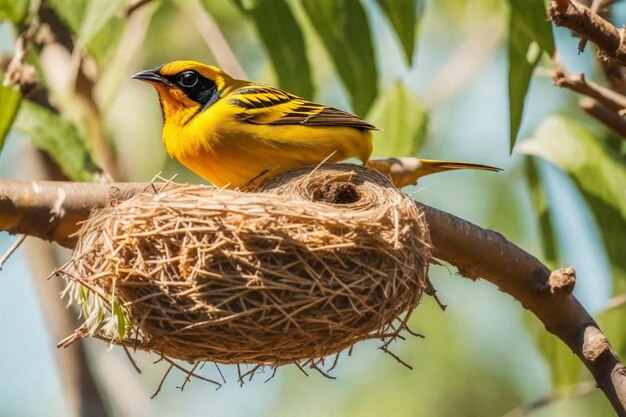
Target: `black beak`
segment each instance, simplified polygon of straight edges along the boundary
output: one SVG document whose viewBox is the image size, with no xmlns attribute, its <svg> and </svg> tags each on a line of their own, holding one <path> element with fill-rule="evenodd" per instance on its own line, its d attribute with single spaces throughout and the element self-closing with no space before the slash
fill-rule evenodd
<svg viewBox="0 0 626 417">
<path fill-rule="evenodd" d="M 132 79 L 136 79 L 147 82 L 151 83 L 168 84 L 168 80 L 167 80 L 159 74 L 157 70 L 146 70 L 136 74 L 132 76 Z"/>
</svg>

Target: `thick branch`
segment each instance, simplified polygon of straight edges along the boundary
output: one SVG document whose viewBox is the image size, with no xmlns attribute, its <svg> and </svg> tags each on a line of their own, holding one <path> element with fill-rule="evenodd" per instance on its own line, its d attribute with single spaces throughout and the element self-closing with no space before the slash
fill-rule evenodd
<svg viewBox="0 0 626 417">
<path fill-rule="evenodd" d="M 620 416 L 626 416 L 626 370 L 596 323 L 571 293 L 575 279 L 573 269 L 568 268 L 552 272 L 534 257 L 510 242 L 500 234 L 484 229 L 452 215 L 420 203 L 416 203 L 423 211 L 429 225 L 435 256 L 455 266 L 461 275 L 473 279 L 483 278 L 493 283 L 519 301 L 523 306 L 531 311 L 543 322 L 547 329 L 565 342 L 583 362 Z M 76 222 L 85 219 L 92 208 L 105 206 L 112 199 L 123 199 L 152 186 L 147 184 L 91 184 L 2 181 L 0 185 L 0 230 L 24 233 L 56 241 L 71 247 L 72 241 L 67 234 L 76 230 Z"/>
<path fill-rule="evenodd" d="M 602 18 L 607 18 L 607 14 L 609 14 L 610 9 L 608 6 L 609 1 L 601 0 L 594 0 L 590 1 L 586 0 L 586 1 L 581 2 L 586 6 L 590 7 L 591 12 L 599 14 Z M 584 37 L 580 39 L 578 48 L 581 53 L 584 51 L 587 41 Z"/>
<path fill-rule="evenodd" d="M 92 208 L 102 207 L 110 199 L 123 200 L 152 185 L 146 184 L 119 183 L 107 184 L 52 182 L 38 182 L 0 181 L 0 231 L 25 234 L 56 242 L 67 247 L 73 247 L 74 241 L 70 236 L 77 231 L 76 223 L 86 218 Z M 398 188 L 415 183 L 420 175 L 422 164 L 418 158 L 388 158 L 368 161 L 368 166 L 391 178 Z"/>
<path fill-rule="evenodd" d="M 596 45 L 597 45 L 599 54 L 602 58 L 611 59 L 622 65 L 626 65 L 626 43 L 623 38 L 624 30 L 618 29 L 609 22 L 587 7 L 575 0 L 552 0 L 550 3 L 550 17 L 555 25 L 568 28 L 581 37 L 588 39 Z"/>
<path fill-rule="evenodd" d="M 611 89 L 622 94 L 626 94 L 626 78 L 621 66 L 613 60 L 599 59 L 599 65 Z M 611 5 L 617 1 L 615 0 L 593 0 L 591 6 L 591 10 L 597 13 L 606 20 L 611 21 Z M 578 48 L 581 53 L 586 43 L 586 38 L 582 38 Z M 597 55 L 597 46 L 593 45 Z"/>
<path fill-rule="evenodd" d="M 102 207 L 113 200 L 123 200 L 151 186 L 147 184 L 120 183 L 106 184 L 43 181 L 33 181 L 29 182 L 4 180 L 0 182 L 0 231 L 5 231 L 24 234 L 55 242 L 70 248 L 74 246 L 74 241 L 70 236 L 78 230 L 77 223 L 87 218 L 92 209 Z"/>
</svg>

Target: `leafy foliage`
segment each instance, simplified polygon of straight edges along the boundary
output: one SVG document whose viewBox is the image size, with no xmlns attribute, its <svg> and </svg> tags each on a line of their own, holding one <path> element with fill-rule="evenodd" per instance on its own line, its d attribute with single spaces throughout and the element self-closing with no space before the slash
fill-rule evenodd
<svg viewBox="0 0 626 417">
<path fill-rule="evenodd" d="M 292 12 L 285 0 L 255 0 L 245 3 L 240 0 L 236 2 L 240 9 L 246 13 L 252 21 L 271 59 L 281 87 L 289 91 L 309 99 L 313 98 L 314 89 L 311 77 L 311 70 L 306 53 L 307 49 L 301 29 Z"/>
<path fill-rule="evenodd" d="M 0 85 L 0 151 L 2 150 L 5 140 L 11 126 L 19 108 L 21 100 L 21 96 L 20 92 L 11 86 L 4 86 Z M 0 79 L 3 78 L 0 73 Z"/>
<path fill-rule="evenodd" d="M 626 261 L 623 240 L 626 235 L 626 168 L 618 155 L 598 141 L 586 128 L 573 118 L 562 116 L 550 116 L 542 122 L 531 138 L 520 145 L 520 152 L 541 157 L 555 164 L 572 178 L 592 211 L 601 232 L 608 255 L 613 265 L 621 276 L 626 276 Z"/>
<path fill-rule="evenodd" d="M 397 36 L 400 41 L 404 51 L 407 62 L 410 66 L 412 63 L 419 15 L 421 14 L 422 7 L 422 0 L 419 1 L 419 11 L 418 8 L 418 0 L 376 0 L 376 1 L 389 20 L 395 31 Z"/>
<path fill-rule="evenodd" d="M 328 0 L 303 0 L 302 4 L 315 29 L 333 60 L 337 71 L 349 93 L 355 112 L 361 116 L 367 113 L 378 93 L 378 76 L 369 24 L 363 7 L 359 0 L 346 0 L 342 1 Z"/>
<path fill-rule="evenodd" d="M 82 24 L 84 19 L 88 4 L 88 0 L 48 0 L 48 2 L 54 10 L 63 20 L 74 33 L 80 33 Z"/>
<path fill-rule="evenodd" d="M 0 0 L 0 20 L 4 20 L 6 19 L 16 23 L 22 22 L 26 16 L 28 9 L 30 1 L 28 0 Z"/>
<path fill-rule="evenodd" d="M 87 44 L 109 23 L 111 19 L 119 13 L 126 2 L 123 0 L 91 0 L 87 2 L 84 14 L 82 17 L 78 35 L 81 40 Z"/>
<path fill-rule="evenodd" d="M 392 88 L 379 98 L 371 111 L 369 119 L 380 131 L 375 133 L 374 146 L 376 156 L 386 157 L 415 156 L 418 152 L 426 137 L 428 121 L 428 113 L 424 103 L 415 96 L 401 83 L 397 81 Z"/>
<path fill-rule="evenodd" d="M 77 37 L 80 44 L 87 49 L 99 62 L 107 56 L 111 49 L 115 47 L 121 36 L 124 20 L 119 16 L 126 2 L 122 0 L 49 0 L 49 3 Z"/>
<path fill-rule="evenodd" d="M 107 22 L 105 26 L 95 33 L 90 37 L 86 46 L 98 63 L 103 64 L 117 47 L 122 36 L 125 25 L 125 21 L 122 17 L 116 16 L 112 16 Z"/>
<path fill-rule="evenodd" d="M 91 152 L 87 145 L 86 139 L 81 135 L 73 124 L 47 109 L 29 101 L 24 101 L 16 121 L 16 129 L 31 139 L 37 147 L 47 152 L 57 163 L 68 178 L 77 181 L 93 181 L 99 170 L 93 159 Z"/>
<path fill-rule="evenodd" d="M 551 56 L 554 54 L 554 42 L 552 28 L 547 15 L 544 0 L 509 0 L 510 7 L 517 21 L 516 25 L 526 32 L 531 39 L 539 44 L 539 46 Z"/>
<path fill-rule="evenodd" d="M 509 73 L 508 77 L 510 120 L 510 132 L 509 145 L 512 152 L 521 123 L 526 95 L 534 69 L 539 61 L 542 51 L 547 51 L 551 56 L 554 52 L 554 44 L 551 26 L 547 18 L 545 7 L 543 0 L 508 0 L 511 7 L 509 23 L 509 47 L 508 51 Z"/>
</svg>

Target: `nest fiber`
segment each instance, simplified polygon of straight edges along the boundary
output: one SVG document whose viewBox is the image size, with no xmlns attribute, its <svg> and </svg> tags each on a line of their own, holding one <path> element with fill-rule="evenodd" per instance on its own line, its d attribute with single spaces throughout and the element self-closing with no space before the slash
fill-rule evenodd
<svg viewBox="0 0 626 417">
<path fill-rule="evenodd" d="M 353 165 L 343 164 L 299 169 L 269 180 L 256 192 L 242 192 L 202 186 L 156 184 L 137 196 L 93 213 L 82 227 L 73 259 L 57 272 L 69 280 L 68 294 L 82 306 L 85 322 L 77 335 L 92 335 L 127 347 L 158 352 L 166 357 L 195 361 L 280 365 L 320 359 L 343 350 L 364 339 L 377 338 L 389 343 L 406 327 L 406 320 L 418 303 L 426 286 L 430 242 L 426 225 L 414 203 L 377 172 Z"/>
</svg>

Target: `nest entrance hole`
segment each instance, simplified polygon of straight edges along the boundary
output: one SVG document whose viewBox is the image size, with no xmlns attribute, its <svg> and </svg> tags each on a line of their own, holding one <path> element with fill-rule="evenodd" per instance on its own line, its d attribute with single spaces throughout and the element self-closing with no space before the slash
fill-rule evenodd
<svg viewBox="0 0 626 417">
<path fill-rule="evenodd" d="M 317 202 L 323 202 L 333 204 L 351 204 L 357 202 L 362 198 L 359 189 L 355 184 L 348 182 L 326 182 L 312 192 L 312 199 Z"/>
</svg>

